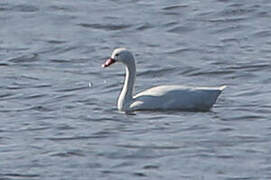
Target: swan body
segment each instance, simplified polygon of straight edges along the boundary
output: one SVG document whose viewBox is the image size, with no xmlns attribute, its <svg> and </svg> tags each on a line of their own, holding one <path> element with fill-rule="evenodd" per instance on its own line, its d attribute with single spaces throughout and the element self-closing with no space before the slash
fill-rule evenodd
<svg viewBox="0 0 271 180">
<path fill-rule="evenodd" d="M 116 62 L 120 62 L 124 64 L 126 71 L 126 75 L 124 83 L 123 88 L 118 99 L 118 109 L 121 111 L 127 111 L 150 110 L 178 110 L 201 111 L 206 111 L 210 109 L 216 101 L 218 97 L 223 90 L 227 86 L 213 87 L 192 87 L 176 85 L 166 85 L 158 86 L 148 89 L 137 94 L 133 95 L 134 84 L 136 75 L 136 70 L 135 61 L 132 53 L 124 48 L 119 48 L 114 50 L 111 56 L 102 66 L 107 67 Z"/>
</svg>

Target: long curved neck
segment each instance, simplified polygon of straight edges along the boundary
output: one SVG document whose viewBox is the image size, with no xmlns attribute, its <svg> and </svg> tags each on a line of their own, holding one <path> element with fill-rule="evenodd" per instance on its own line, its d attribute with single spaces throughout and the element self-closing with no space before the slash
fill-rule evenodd
<svg viewBox="0 0 271 180">
<path fill-rule="evenodd" d="M 128 106 L 129 108 L 130 103 L 133 98 L 133 93 L 134 85 L 136 74 L 136 67 L 134 62 L 127 64 L 125 64 L 126 74 L 124 84 L 122 90 L 118 99 L 118 109 L 121 110 L 127 110 Z"/>
</svg>

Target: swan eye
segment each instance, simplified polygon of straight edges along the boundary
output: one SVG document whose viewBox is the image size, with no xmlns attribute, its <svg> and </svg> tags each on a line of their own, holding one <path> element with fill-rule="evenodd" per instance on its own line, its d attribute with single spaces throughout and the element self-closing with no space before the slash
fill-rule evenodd
<svg viewBox="0 0 271 180">
<path fill-rule="evenodd" d="M 120 55 L 118 53 L 114 55 L 117 57 Z"/>
</svg>

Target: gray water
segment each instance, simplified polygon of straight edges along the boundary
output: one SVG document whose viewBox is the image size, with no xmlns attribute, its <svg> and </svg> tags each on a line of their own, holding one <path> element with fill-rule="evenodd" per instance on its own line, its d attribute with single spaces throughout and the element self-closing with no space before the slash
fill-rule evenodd
<svg viewBox="0 0 271 180">
<path fill-rule="evenodd" d="M 123 1 L 119 0 L 81 1 L 63 0 L 50 1 L 32 0 L 0 0 L 0 180 L 77 179 L 124 179 L 148 179 L 243 180 L 271 179 L 271 0 L 256 0 L 236 1 L 217 0 L 151 1 L 135 0 Z M 104 70 L 100 65 L 111 55 L 112 50 L 118 47 L 126 47 L 134 53 L 137 62 L 136 92 L 156 85 L 169 84 L 180 84 L 196 86 L 209 86 L 228 85 L 210 112 L 136 112 L 133 116 L 117 112 L 116 101 L 121 88 L 124 74 L 123 67 L 116 65 Z"/>
</svg>

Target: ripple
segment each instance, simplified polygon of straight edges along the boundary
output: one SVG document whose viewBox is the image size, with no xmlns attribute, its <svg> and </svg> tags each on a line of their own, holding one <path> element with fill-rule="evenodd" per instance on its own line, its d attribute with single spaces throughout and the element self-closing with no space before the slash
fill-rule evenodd
<svg viewBox="0 0 271 180">
<path fill-rule="evenodd" d="M 63 152 L 51 154 L 50 156 L 55 157 L 74 157 L 72 156 L 84 157 L 85 155 L 85 154 L 79 151 L 69 151 L 67 152 Z"/>
<path fill-rule="evenodd" d="M 154 26 L 148 23 L 146 23 L 139 25 L 136 29 L 136 30 L 141 31 L 142 31 L 153 28 Z"/>
<path fill-rule="evenodd" d="M 40 140 L 45 139 L 53 141 L 67 141 L 82 140 L 95 139 L 104 138 L 108 136 L 103 134 L 102 135 L 100 134 L 101 135 L 85 136 L 78 136 L 72 137 L 74 136 L 68 137 L 57 137 L 41 138 L 37 138 L 35 139 Z"/>
<path fill-rule="evenodd" d="M 8 4 L 1 4 L 0 11 L 6 11 L 21 12 L 29 13 L 31 12 L 35 12 L 39 11 L 39 8 L 36 7 L 32 5 L 17 5 L 11 6 Z"/>
<path fill-rule="evenodd" d="M 122 24 L 122 25 L 105 24 L 93 24 L 83 23 L 79 23 L 81 24 L 77 24 L 80 26 L 86 28 L 96 29 L 99 30 L 114 31 L 123 30 L 131 27 L 131 25 Z"/>
<path fill-rule="evenodd" d="M 250 14 L 256 10 L 252 8 L 241 7 L 244 5 L 240 3 L 235 3 L 230 5 L 229 4 L 228 8 L 226 8 L 221 12 L 217 15 L 220 16 L 242 16 Z"/>
<path fill-rule="evenodd" d="M 269 30 L 261 30 L 256 32 L 252 35 L 258 38 L 265 38 L 269 37 L 270 39 L 271 35 L 271 31 Z"/>
<path fill-rule="evenodd" d="M 161 8 L 162 12 L 164 15 L 177 16 L 183 13 L 185 8 L 189 7 L 188 5 L 182 4 L 184 5 L 180 4 L 175 4 L 177 5 L 172 5 L 166 6 Z"/>
<path fill-rule="evenodd" d="M 31 178 L 40 177 L 40 175 L 34 174 L 28 174 L 14 173 L 0 173 L 0 176 L 3 177 L 19 178 Z"/>
<path fill-rule="evenodd" d="M 55 110 L 51 108 L 50 108 L 40 105 L 36 106 L 34 106 L 30 108 L 29 109 L 29 110 L 33 110 L 41 112 L 52 112 Z"/>
<path fill-rule="evenodd" d="M 257 15 L 259 17 L 264 18 L 269 17 L 270 19 L 271 15 L 270 12 L 266 11 L 260 11 L 262 12 L 258 12 Z"/>
<path fill-rule="evenodd" d="M 39 55 L 35 53 L 32 54 L 24 55 L 17 57 L 9 59 L 8 60 L 9 62 L 16 63 L 23 63 L 34 62 L 39 60 Z"/>
<path fill-rule="evenodd" d="M 61 64 L 65 63 L 69 64 L 74 63 L 74 64 L 85 63 L 88 61 L 89 61 L 89 59 L 83 58 L 77 58 L 75 59 L 49 59 L 49 61 L 53 63 L 57 63 Z M 84 73 L 82 72 L 77 70 L 73 70 L 73 72 L 79 72 Z"/>
<path fill-rule="evenodd" d="M 14 11 L 27 12 L 34 12 L 39 11 L 39 8 L 36 7 L 32 5 L 18 5 L 13 8 Z"/>
<path fill-rule="evenodd" d="M 15 95 L 12 93 L 8 93 L 10 92 L 6 93 L 0 94 L 0 98 L 2 98 L 0 100 L 5 100 L 3 99 L 10 98 L 8 97 Z"/>
<path fill-rule="evenodd" d="M 141 172 L 134 172 L 133 175 L 137 177 L 147 177 L 147 175 L 145 173 Z"/>
<path fill-rule="evenodd" d="M 238 64 L 234 66 L 231 66 L 227 67 L 227 69 L 238 70 L 256 71 L 260 71 L 264 69 L 269 69 L 271 68 L 271 64 L 269 63 L 253 64 L 249 64 L 249 66 L 246 62 L 246 64 Z"/>
<path fill-rule="evenodd" d="M 178 10 L 189 7 L 188 5 L 180 4 L 178 5 L 173 5 L 162 7 L 162 10 L 176 10 L 177 9 Z"/>
<path fill-rule="evenodd" d="M 195 29 L 191 26 L 187 26 L 189 25 L 184 26 L 182 25 L 178 25 L 178 26 L 171 28 L 168 30 L 166 31 L 168 32 L 181 34 L 193 31 Z"/>
<path fill-rule="evenodd" d="M 3 108 L 0 111 L 1 112 L 28 112 L 32 110 L 42 112 L 48 112 L 53 111 L 56 109 L 51 109 L 47 107 L 43 106 L 41 106 L 37 105 L 37 106 L 24 107 L 18 108 L 13 107 L 11 108 L 5 108 L 7 109 Z M 14 98 L 16 97 L 11 97 L 7 99 L 19 99 L 18 97 Z M 24 96 L 22 95 L 20 95 L 20 98 L 24 98 Z M 16 96 L 18 96 L 17 94 Z"/>
<path fill-rule="evenodd" d="M 239 23 L 243 21 L 245 21 L 248 19 L 246 18 L 237 17 L 231 18 L 226 18 L 222 17 L 224 18 L 219 18 L 208 20 L 208 22 L 213 23 L 230 23 L 228 24 L 233 23 Z"/>
<path fill-rule="evenodd" d="M 4 62 L 0 62 L 0 66 L 9 66 L 10 64 Z"/>
<path fill-rule="evenodd" d="M 0 100 L 1 101 L 9 100 L 14 99 L 20 98 L 23 97 L 23 94 L 19 93 L 7 93 L 0 95 L 2 96 Z M 20 88 L 6 88 L 10 90 L 18 89 Z"/>
<path fill-rule="evenodd" d="M 137 76 L 141 76 L 148 77 L 146 76 L 152 77 L 156 77 L 165 75 L 171 73 L 176 72 L 174 71 L 178 68 L 174 67 L 170 67 L 166 68 L 165 67 L 161 69 L 152 70 L 148 70 L 141 72 L 138 73 Z"/>
<path fill-rule="evenodd" d="M 247 29 L 248 27 L 249 26 L 238 24 L 231 24 L 230 26 L 226 27 L 221 27 L 217 28 L 214 30 L 212 30 L 212 33 L 226 33 L 241 32 L 243 30 Z"/>
<path fill-rule="evenodd" d="M 240 42 L 240 40 L 236 38 L 223 38 L 222 37 L 221 42 L 226 43 L 235 43 L 239 44 Z"/>
<path fill-rule="evenodd" d="M 197 50 L 190 48 L 188 48 L 184 47 L 186 48 L 181 48 L 171 49 L 165 52 L 167 54 L 173 55 L 177 55 L 185 52 L 193 52 Z"/>
<path fill-rule="evenodd" d="M 58 40 L 48 40 L 47 42 L 50 44 L 62 44 L 66 43 L 66 41 Z"/>
<path fill-rule="evenodd" d="M 41 131 L 50 129 L 50 127 L 26 127 L 28 128 L 24 128 L 19 130 L 20 132 L 25 131 L 32 131 L 30 132 L 35 131 L 39 131 L 40 132 Z"/>
<path fill-rule="evenodd" d="M 53 5 L 49 7 L 49 11 L 50 10 L 54 12 L 58 11 L 69 12 L 74 12 L 78 10 L 74 7 L 71 7 L 64 4 L 62 6 L 58 5 Z"/>
<path fill-rule="evenodd" d="M 89 89 L 89 86 L 84 86 L 80 87 L 73 87 L 67 88 L 56 90 L 56 92 L 69 92 L 78 91 L 86 89 Z"/>
<path fill-rule="evenodd" d="M 78 46 L 63 46 L 65 47 L 61 46 L 63 47 L 58 46 L 60 47 L 55 47 L 45 48 L 39 51 L 38 53 L 41 54 L 47 54 L 56 55 L 72 51 L 73 50 L 75 50 L 79 48 Z"/>
<path fill-rule="evenodd" d="M 43 83 L 45 84 L 37 84 L 33 85 L 33 88 L 47 88 L 52 87 L 52 85 L 50 84 Z"/>
<path fill-rule="evenodd" d="M 111 174 L 117 174 L 118 175 L 126 173 L 124 171 L 120 171 L 106 170 L 102 170 L 101 172 L 104 174 L 108 174 L 106 175 Z"/>
<path fill-rule="evenodd" d="M 144 148 L 152 149 L 156 149 L 159 150 L 157 149 L 164 150 L 174 150 L 182 148 L 179 146 L 171 146 L 167 145 L 163 146 L 157 145 L 148 145 L 144 146 L 134 145 L 122 145 L 120 144 L 115 146 L 121 147 L 134 149 L 138 149 L 139 147 L 139 149 Z"/>
<path fill-rule="evenodd" d="M 225 70 L 220 70 L 222 71 L 206 71 L 208 72 L 204 71 L 197 72 L 193 71 L 186 72 L 183 74 L 186 74 L 188 76 L 199 76 L 206 75 L 204 76 L 215 75 L 224 75 L 231 74 L 235 73 L 235 71 L 227 70 L 229 71 Z"/>
<path fill-rule="evenodd" d="M 145 169 L 159 169 L 159 166 L 155 165 L 146 165 L 142 168 Z"/>
</svg>

